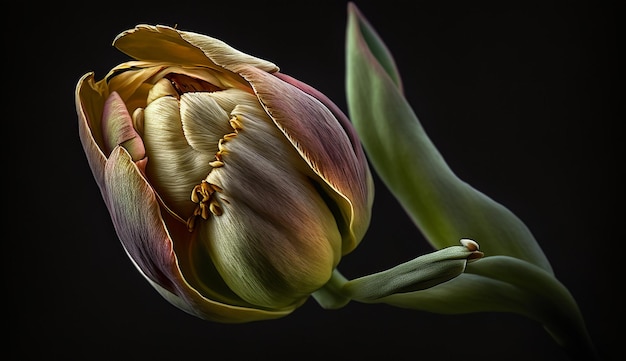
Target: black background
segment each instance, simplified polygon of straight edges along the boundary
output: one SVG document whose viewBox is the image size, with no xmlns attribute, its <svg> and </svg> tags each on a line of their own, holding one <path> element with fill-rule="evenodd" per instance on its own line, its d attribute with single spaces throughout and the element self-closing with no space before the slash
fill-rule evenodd
<svg viewBox="0 0 626 361">
<path fill-rule="evenodd" d="M 318 88 L 345 110 L 344 71 L 345 1 L 244 2 L 194 2 L 171 2 L 163 5 L 119 3 L 83 3 L 66 10 L 56 3 L 41 4 L 31 10 L 24 2 L 8 16 L 15 25 L 5 28 L 5 106 L 11 116 L 5 120 L 5 191 L 4 284 L 8 355 L 14 360 L 189 360 L 196 359 L 241 360 L 392 360 L 474 359 L 489 360 L 566 360 L 566 356 L 539 324 L 517 315 L 492 313 L 449 316 L 354 303 L 334 312 L 321 309 L 313 299 L 284 319 L 239 325 L 212 324 L 185 314 L 160 297 L 134 268 L 118 241 L 79 142 L 73 94 L 78 78 L 90 70 L 99 78 L 127 57 L 110 46 L 115 35 L 140 23 L 168 25 L 216 37 L 245 52 L 277 63 L 282 71 Z M 598 349 L 608 359 L 623 358 L 621 282 L 623 185 L 617 178 L 622 165 L 621 129 L 617 121 L 617 55 L 616 8 L 603 2 L 523 1 L 499 5 L 471 2 L 356 2 L 392 51 L 405 84 L 405 93 L 431 138 L 458 176 L 512 210 L 530 227 L 553 265 L 556 275 L 577 300 Z M 384 269 L 432 250 L 379 181 L 371 226 L 360 247 L 341 261 L 340 270 L 350 278 Z"/>
</svg>

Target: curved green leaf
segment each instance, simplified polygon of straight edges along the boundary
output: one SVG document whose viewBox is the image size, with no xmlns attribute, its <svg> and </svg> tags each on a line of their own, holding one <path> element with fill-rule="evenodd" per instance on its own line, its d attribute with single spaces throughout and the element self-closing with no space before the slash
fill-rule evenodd
<svg viewBox="0 0 626 361">
<path fill-rule="evenodd" d="M 440 313 L 507 312 L 517 313 L 541 322 L 554 339 L 575 357 L 596 355 L 576 302 L 566 288 L 555 278 L 548 260 L 528 228 L 508 209 L 460 179 L 454 174 L 429 138 L 402 92 L 400 77 L 390 53 L 376 32 L 354 5 L 350 2 L 346 41 L 346 89 L 349 114 L 374 169 L 432 245 L 439 249 L 453 245 L 459 239 L 467 237 L 477 241 L 487 257 L 468 266 L 465 273 L 449 281 L 422 291 L 399 293 L 379 299 L 362 301 L 391 304 L 395 306 Z"/>
<path fill-rule="evenodd" d="M 464 182 L 455 175 L 431 141 L 402 93 L 399 76 L 390 53 L 373 28 L 360 13 L 352 2 L 349 6 L 346 43 L 346 89 L 349 114 L 374 169 L 433 246 L 439 249 L 456 244 L 460 238 L 471 238 L 479 243 L 486 256 L 507 255 L 525 260 L 552 273 L 549 262 L 529 230 L 522 221 L 506 208 Z"/>
<path fill-rule="evenodd" d="M 409 293 L 398 293 L 375 301 L 379 303 L 385 303 L 399 307 L 444 314 L 458 314 L 478 312 L 509 312 L 516 313 L 540 322 L 557 343 L 561 345 L 573 358 L 594 359 L 598 356 L 588 334 L 581 313 L 572 295 L 559 281 L 546 271 L 525 261 L 505 256 L 495 256 L 481 259 L 467 265 L 465 273 L 447 282 L 428 289 Z"/>
</svg>

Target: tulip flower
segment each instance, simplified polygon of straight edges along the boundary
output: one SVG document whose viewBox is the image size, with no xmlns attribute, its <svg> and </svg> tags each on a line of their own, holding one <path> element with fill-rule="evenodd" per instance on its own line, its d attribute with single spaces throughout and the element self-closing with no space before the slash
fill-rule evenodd
<svg viewBox="0 0 626 361">
<path fill-rule="evenodd" d="M 174 305 L 198 317 L 219 322 L 244 322 L 282 317 L 294 311 L 313 293 L 328 282 L 343 256 L 354 250 L 363 238 L 369 224 L 373 199 L 372 177 L 358 138 L 346 116 L 325 96 L 311 87 L 282 73 L 273 63 L 243 53 L 214 38 L 165 26 L 140 25 L 116 36 L 113 45 L 134 59 L 115 67 L 101 80 L 96 81 L 93 73 L 87 73 L 78 82 L 75 93 L 80 138 L 91 169 L 124 249 L 138 270 L 161 295 Z"/>
</svg>

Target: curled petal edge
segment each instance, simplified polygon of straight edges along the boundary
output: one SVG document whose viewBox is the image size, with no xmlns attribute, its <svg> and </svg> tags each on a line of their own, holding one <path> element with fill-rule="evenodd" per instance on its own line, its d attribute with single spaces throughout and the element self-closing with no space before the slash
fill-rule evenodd
<svg viewBox="0 0 626 361">
<path fill-rule="evenodd" d="M 138 60 L 153 61 L 165 61 L 175 64 L 214 67 L 218 66 L 233 72 L 237 73 L 241 64 L 247 64 L 267 72 L 274 72 L 280 70 L 277 66 L 270 62 L 247 54 L 233 48 L 221 40 L 193 32 L 183 31 L 164 25 L 151 25 L 141 24 L 120 34 L 114 39 L 113 44 L 117 49 Z"/>
<path fill-rule="evenodd" d="M 92 131 L 92 127 L 97 127 L 94 129 L 99 129 L 100 124 L 93 124 L 93 119 L 97 119 L 96 115 L 103 107 L 104 101 L 98 92 L 93 88 L 93 78 L 94 74 L 91 72 L 82 76 L 78 82 L 75 91 L 75 103 L 78 116 L 78 128 L 80 140 L 95 180 L 102 193 L 104 190 L 104 170 L 106 162 L 106 157 L 99 146 Z M 103 143 L 102 136 L 100 138 L 101 145 Z M 100 135 L 99 131 L 96 135 Z M 91 86 L 86 85 L 91 84 Z"/>
</svg>

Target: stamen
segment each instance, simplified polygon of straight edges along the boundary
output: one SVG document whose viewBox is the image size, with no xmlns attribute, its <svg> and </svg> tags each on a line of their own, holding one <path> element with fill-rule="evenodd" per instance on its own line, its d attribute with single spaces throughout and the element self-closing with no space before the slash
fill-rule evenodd
<svg viewBox="0 0 626 361">
<path fill-rule="evenodd" d="M 201 202 L 200 201 L 198 194 L 199 193 L 201 188 L 200 185 L 196 185 L 193 189 L 191 194 L 191 198 L 192 202 L 197 203 Z"/>
<path fill-rule="evenodd" d="M 236 131 L 234 132 L 238 132 L 238 131 L 243 129 L 241 124 L 237 118 L 236 116 L 235 116 L 231 118 L 229 122 L 231 127 Z"/>
<path fill-rule="evenodd" d="M 187 220 L 187 226 L 189 231 L 192 232 L 195 226 L 195 220 L 199 215 L 202 219 L 207 220 L 211 213 L 219 217 L 224 212 L 213 195 L 216 192 L 221 192 L 222 188 L 214 184 L 209 183 L 207 180 L 202 180 L 200 184 L 194 186 L 190 197 L 192 201 L 197 204 L 191 216 Z"/>
<path fill-rule="evenodd" d="M 201 203 L 200 206 L 201 213 L 200 216 L 205 220 L 207 220 L 209 216 L 208 207 L 207 208 L 206 203 Z"/>
<path fill-rule="evenodd" d="M 224 145 L 223 144 L 227 141 L 223 138 L 221 138 L 218 142 L 218 153 L 221 153 L 225 151 Z"/>
<path fill-rule="evenodd" d="M 203 197 L 202 202 L 206 202 L 209 201 L 210 198 L 213 193 L 213 189 L 210 185 L 206 180 L 203 180 L 201 183 L 202 193 Z"/>
<path fill-rule="evenodd" d="M 192 232 L 194 228 L 195 224 L 195 216 L 192 216 L 188 218 L 186 224 L 189 232 Z"/>
<path fill-rule="evenodd" d="M 196 218 L 199 216 L 206 221 L 209 217 L 211 213 L 216 216 L 222 216 L 223 210 L 214 195 L 215 192 L 222 192 L 223 190 L 220 186 L 211 183 L 207 181 L 208 178 L 203 180 L 192 189 L 191 198 L 192 202 L 197 204 L 192 214 L 187 221 L 188 230 L 192 232 L 195 226 Z M 234 139 L 242 129 L 242 125 L 235 115 L 228 122 L 235 132 L 226 134 L 218 141 L 218 150 L 215 155 L 215 159 L 208 164 L 213 168 L 217 168 L 226 166 L 222 156 L 226 151 L 224 144 L 228 141 Z M 179 79 L 170 77 L 169 79 L 172 83 L 178 92 L 190 91 L 193 87 L 196 83 L 187 81 L 184 85 L 188 87 L 182 90 L 181 86 L 182 82 L 178 82 Z M 221 199 L 226 204 L 231 203 L 226 199 Z"/>
<path fill-rule="evenodd" d="M 209 206 L 211 213 L 212 213 L 217 216 L 221 216 L 223 214 L 223 210 L 222 209 L 217 202 L 213 199 Z"/>
</svg>

